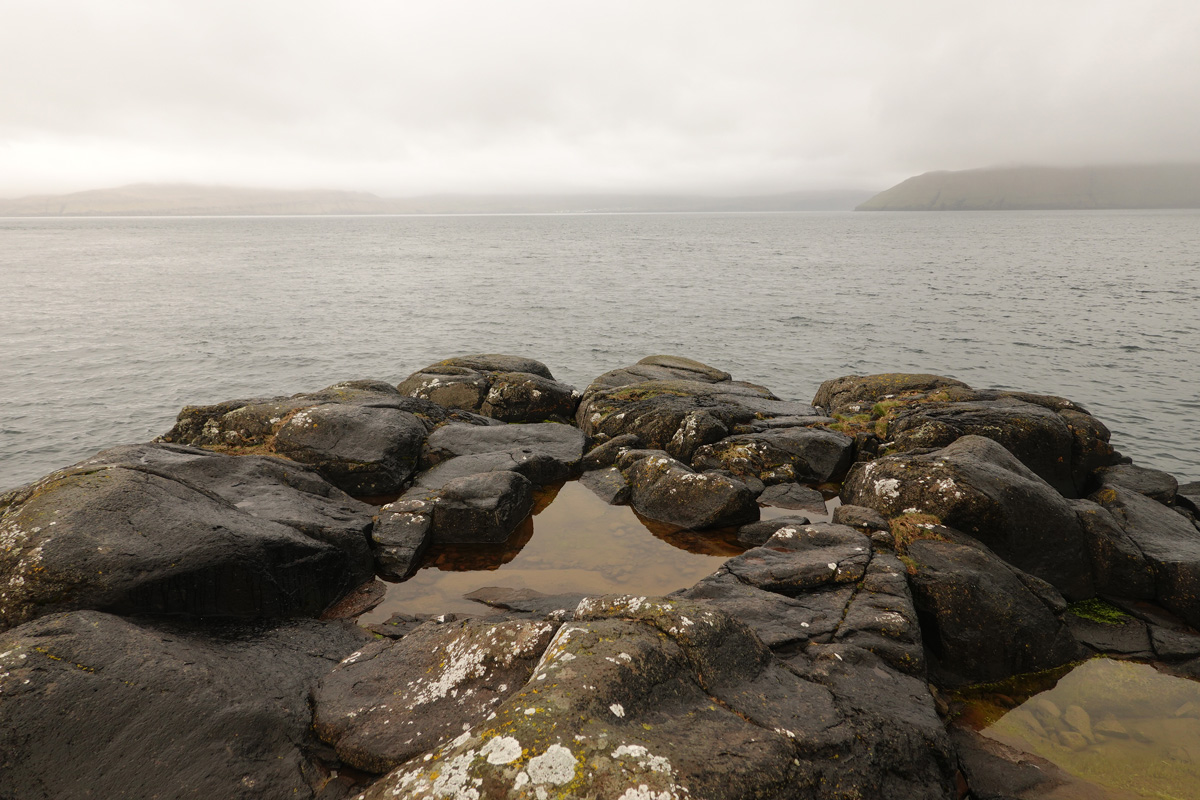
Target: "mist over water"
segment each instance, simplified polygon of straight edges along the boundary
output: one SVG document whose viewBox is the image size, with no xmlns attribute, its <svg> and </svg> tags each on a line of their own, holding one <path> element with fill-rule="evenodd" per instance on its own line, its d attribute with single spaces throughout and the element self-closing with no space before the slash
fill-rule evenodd
<svg viewBox="0 0 1200 800">
<path fill-rule="evenodd" d="M 810 400 L 820 381 L 852 373 L 913 370 L 954 376 L 976 387 L 1000 387 L 1063 395 L 1087 407 L 1111 428 L 1115 445 L 1139 464 L 1165 469 L 1188 481 L 1200 478 L 1200 211 L 1098 212 L 712 214 L 289 218 L 0 219 L 0 265 L 5 297 L 0 333 L 0 489 L 14 487 L 115 444 L 146 440 L 168 429 L 182 405 L 315 390 L 340 380 L 371 377 L 395 382 L 436 359 L 471 352 L 503 352 L 532 356 L 581 389 L 597 374 L 654 353 L 685 354 L 769 387 L 782 397 Z"/>
</svg>

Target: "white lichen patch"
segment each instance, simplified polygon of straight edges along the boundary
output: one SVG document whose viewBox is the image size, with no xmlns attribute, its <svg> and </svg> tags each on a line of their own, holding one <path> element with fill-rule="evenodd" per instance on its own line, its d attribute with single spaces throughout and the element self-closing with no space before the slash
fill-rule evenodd
<svg viewBox="0 0 1200 800">
<path fill-rule="evenodd" d="M 617 717 L 622 718 L 625 716 L 625 711 L 621 703 L 615 703 L 609 706 L 609 710 Z"/>
<path fill-rule="evenodd" d="M 899 480 L 894 478 L 888 478 L 877 480 L 874 485 L 874 490 L 876 495 L 887 499 L 895 499 L 899 497 Z"/>
<path fill-rule="evenodd" d="M 553 744 L 544 753 L 531 759 L 524 770 L 532 784 L 549 784 L 557 786 L 567 783 L 574 778 L 577 766 L 577 760 L 569 749 L 559 744 Z"/>
<path fill-rule="evenodd" d="M 511 763 L 520 757 L 522 753 L 521 743 L 515 738 L 507 736 L 497 736 L 487 741 L 480 750 L 480 755 L 485 756 L 488 764 L 499 765 Z"/>
</svg>

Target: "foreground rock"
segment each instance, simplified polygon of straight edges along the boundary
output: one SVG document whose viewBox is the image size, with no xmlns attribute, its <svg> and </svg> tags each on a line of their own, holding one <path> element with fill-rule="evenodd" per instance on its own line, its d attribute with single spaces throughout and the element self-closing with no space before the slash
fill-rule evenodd
<svg viewBox="0 0 1200 800">
<path fill-rule="evenodd" d="M 568 423 L 573 417 L 580 397 L 573 387 L 556 381 L 546 365 L 532 359 L 503 355 L 475 355 L 447 359 L 419 370 L 408 377 L 397 387 L 399 392 L 406 396 L 429 400 L 447 408 L 469 410 L 504 422 L 519 423 L 551 421 Z"/>
<path fill-rule="evenodd" d="M 610 596 L 585 600 L 557 633 L 534 670 L 532 679 L 482 720 L 432 752 L 404 763 L 365 793 L 366 798 L 464 793 L 485 797 L 521 797 L 532 794 L 614 797 L 795 798 L 865 796 L 950 797 L 949 759 L 940 726 L 912 728 L 907 719 L 866 718 L 848 697 L 848 676 L 837 663 L 813 669 L 813 677 L 802 677 L 779 662 L 753 634 L 724 614 L 700 603 Z M 904 695 L 891 685 L 892 698 Z"/>
<path fill-rule="evenodd" d="M 0 796 L 25 800 L 73 797 L 189 797 L 338 798 L 353 788 L 336 780 L 328 768 L 312 756 L 318 744 L 311 735 L 306 696 L 319 677 L 371 639 L 364 631 L 346 623 L 291 622 L 280 626 L 226 630 L 217 635 L 182 627 L 145 627 L 104 613 L 84 611 L 46 616 L 0 635 Z"/>
<path fill-rule="evenodd" d="M 402 396 L 392 385 L 376 381 L 351 381 L 333 385 L 317 393 L 262 399 L 230 401 L 210 406 L 187 406 L 180 412 L 176 425 L 158 440 L 234 453 L 278 454 L 315 468 L 327 480 L 356 497 L 397 493 L 416 469 L 425 437 L 433 426 L 447 421 L 447 411 L 432 403 Z"/>
<path fill-rule="evenodd" d="M 55 611 L 90 608 L 120 612 L 229 617 L 315 616 L 373 574 L 371 560 L 364 548 L 369 508 L 353 501 L 304 468 L 274 459 L 245 460 L 157 444 L 111 450 L 0 497 L 0 629 Z"/>
</svg>

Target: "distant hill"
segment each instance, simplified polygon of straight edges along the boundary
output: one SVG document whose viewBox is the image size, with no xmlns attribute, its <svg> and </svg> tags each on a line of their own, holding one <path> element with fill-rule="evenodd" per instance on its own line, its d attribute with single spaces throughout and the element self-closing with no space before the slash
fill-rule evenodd
<svg viewBox="0 0 1200 800">
<path fill-rule="evenodd" d="M 1115 209 L 1200 208 L 1200 164 L 1178 165 L 1106 166 L 1073 168 L 1021 167 L 931 172 L 910 178 L 862 203 L 856 210 L 867 211 L 1072 209 Z"/>
<path fill-rule="evenodd" d="M 541 213 L 719 211 L 783 211 L 850 210 L 872 194 L 865 191 L 825 191 L 756 196 L 724 197 L 614 195 L 444 195 L 395 199 L 382 198 L 370 193 L 323 190 L 278 190 L 178 184 L 138 184 L 115 188 L 101 189 L 61 195 L 40 195 L 0 201 L 0 216 L 194 216 L 287 215 Z"/>
</svg>

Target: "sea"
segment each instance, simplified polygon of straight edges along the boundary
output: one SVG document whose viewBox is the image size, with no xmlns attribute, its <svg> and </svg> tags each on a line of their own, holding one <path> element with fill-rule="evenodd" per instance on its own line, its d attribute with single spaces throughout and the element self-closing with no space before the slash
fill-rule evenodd
<svg viewBox="0 0 1200 800">
<path fill-rule="evenodd" d="M 543 360 L 557 378 L 583 388 L 594 376 L 655 353 L 686 355 L 770 388 L 781 397 L 809 401 L 822 381 L 845 375 L 900 371 L 949 375 L 973 385 L 1061 395 L 1083 405 L 1109 426 L 1116 447 L 1142 465 L 1169 471 L 1183 481 L 1200 480 L 1200 210 L 881 213 L 607 214 L 444 216 L 0 219 L 0 492 L 118 444 L 145 441 L 168 430 L 182 405 L 313 391 L 346 379 L 372 378 L 395 382 L 439 359 L 467 353 L 511 353 Z"/>
</svg>

